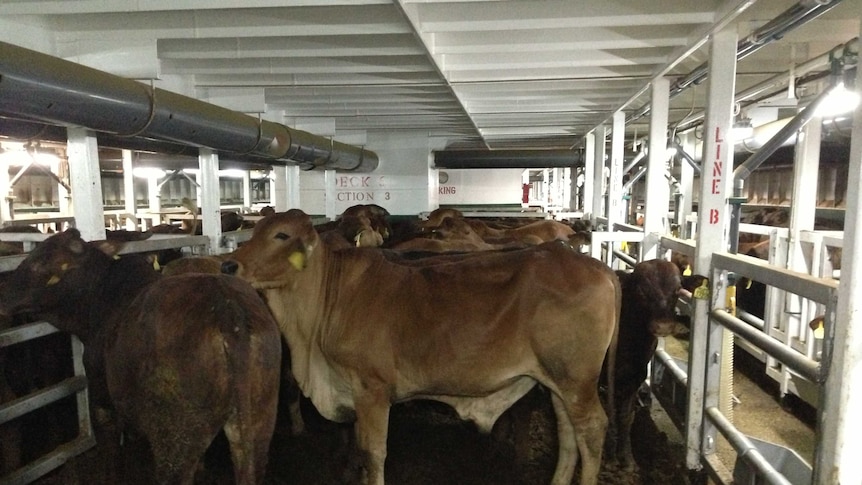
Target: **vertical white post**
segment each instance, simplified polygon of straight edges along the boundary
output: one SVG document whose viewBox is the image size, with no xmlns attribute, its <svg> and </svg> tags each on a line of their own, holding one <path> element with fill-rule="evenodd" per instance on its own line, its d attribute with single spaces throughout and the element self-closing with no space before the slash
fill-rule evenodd
<svg viewBox="0 0 862 485">
<path fill-rule="evenodd" d="M 292 208 L 289 203 L 288 192 L 287 167 L 283 166 L 272 166 L 272 178 L 270 184 L 271 203 L 274 209 L 278 212 L 283 212 Z"/>
<path fill-rule="evenodd" d="M 300 167 L 297 165 L 287 166 L 285 173 L 286 177 L 287 197 L 288 208 L 301 208 L 300 191 Z"/>
<path fill-rule="evenodd" d="M 161 211 L 161 205 L 160 190 L 157 176 L 153 174 L 147 175 L 148 193 L 148 203 L 149 211 L 154 214 L 151 219 L 151 225 L 154 226 L 161 223 L 161 216 L 157 213 Z"/>
<path fill-rule="evenodd" d="M 98 146 L 95 134 L 82 128 L 67 128 L 67 134 L 68 140 L 67 145 L 70 173 L 70 187 L 72 191 L 72 209 L 75 220 L 75 225 L 85 240 L 104 240 L 106 236 L 98 150 Z"/>
<path fill-rule="evenodd" d="M 710 50 L 707 102 L 703 135 L 701 186 L 698 217 L 694 270 L 699 274 L 711 276 L 710 285 L 711 292 L 709 305 L 704 305 L 702 310 L 695 313 L 692 328 L 689 369 L 688 410 L 688 430 L 702 426 L 703 436 L 687 436 L 688 450 L 687 463 L 690 468 L 699 467 L 699 457 L 692 455 L 694 443 L 703 443 L 702 447 L 694 447 L 705 454 L 714 454 L 717 432 L 711 422 L 703 420 L 703 406 L 717 406 L 730 420 L 731 416 L 730 396 L 724 390 L 707 389 L 704 377 L 707 357 L 707 331 L 709 320 L 706 312 L 713 308 L 725 308 L 726 288 L 727 280 L 711 274 L 711 255 L 716 252 L 726 252 L 728 239 L 727 228 L 729 217 L 727 202 L 732 184 L 732 143 L 729 138 L 732 119 L 736 64 L 737 34 L 733 29 L 728 29 L 713 35 Z M 732 352 L 732 334 L 724 330 L 721 356 L 722 362 L 728 362 Z M 732 391 L 732 380 L 727 388 Z"/>
<path fill-rule="evenodd" d="M 335 199 L 336 195 L 336 182 L 335 178 L 336 174 L 335 170 L 325 170 L 324 173 L 325 197 L 325 215 L 326 219 L 331 221 L 337 218 Z"/>
<path fill-rule="evenodd" d="M 665 77 L 653 80 L 651 87 L 651 99 L 649 137 L 649 147 L 647 164 L 644 217 L 644 239 L 641 245 L 641 261 L 653 259 L 657 257 L 659 237 L 668 231 L 666 224 L 669 205 L 669 193 L 668 182 L 665 176 L 667 169 L 667 131 L 669 107 L 669 81 Z"/>
<path fill-rule="evenodd" d="M 249 170 L 244 170 L 242 180 L 242 191 L 243 207 L 247 208 L 251 208 L 253 203 L 252 199 L 251 180 L 251 174 Z"/>
<path fill-rule="evenodd" d="M 588 133 L 585 137 L 584 162 L 584 175 L 582 207 L 584 217 L 587 218 L 593 222 L 593 227 L 595 227 L 595 209 L 593 203 L 595 160 L 596 133 L 595 131 Z"/>
<path fill-rule="evenodd" d="M 592 182 L 593 186 L 592 199 L 593 212 L 594 216 L 605 217 L 607 214 L 605 205 L 603 204 L 604 198 L 604 191 L 606 187 L 605 180 L 605 160 L 606 150 L 605 141 L 607 133 L 607 128 L 604 124 L 595 129 L 595 156 L 593 161 L 594 165 L 593 177 Z M 609 226 L 607 230 L 613 230 Z"/>
<path fill-rule="evenodd" d="M 11 180 L 9 176 L 9 165 L 4 162 L 0 162 L 0 227 L 4 222 L 12 220 L 12 213 L 11 208 L 12 200 L 11 198 L 13 194 L 11 185 L 10 184 Z"/>
<path fill-rule="evenodd" d="M 220 205 L 219 166 L 219 160 L 217 152 L 208 148 L 199 148 L 199 165 L 198 182 L 200 186 L 199 194 L 202 228 L 202 234 L 209 238 L 208 254 L 219 254 L 221 250 L 221 241 L 222 235 Z"/>
<path fill-rule="evenodd" d="M 137 195 L 134 182 L 132 150 L 122 150 L 123 181 L 124 189 L 124 208 L 125 212 L 136 217 L 137 211 Z M 133 219 L 126 219 L 126 230 L 132 230 L 139 229 Z"/>
<path fill-rule="evenodd" d="M 837 319 L 833 329 L 827 329 L 828 334 L 834 333 L 834 346 L 831 365 L 823 393 L 819 415 L 820 427 L 820 438 L 816 451 L 814 471 L 814 483 L 862 483 L 862 435 L 859 431 L 862 427 L 862 335 L 862 313 L 859 308 L 862 301 L 862 273 L 856 260 L 856 255 L 862 255 L 862 225 L 860 221 L 862 170 L 862 104 L 855 109 L 852 134 L 848 176 L 841 276 L 841 283 L 838 290 Z M 862 70 L 857 70 L 856 87 L 862 86 Z"/>
<path fill-rule="evenodd" d="M 613 123 L 611 141 L 610 174 L 608 185 L 608 226 L 611 231 L 615 223 L 619 223 L 624 221 L 624 205 L 622 197 L 622 174 L 624 155 L 625 113 L 621 111 L 616 111 L 613 116 Z"/>
<path fill-rule="evenodd" d="M 576 208 L 573 203 L 573 188 L 572 186 L 574 182 L 572 176 L 574 171 L 573 167 L 567 167 L 562 170 L 561 192 L 562 190 L 562 209 L 565 211 L 572 211 Z"/>
<path fill-rule="evenodd" d="M 680 235 L 683 239 L 692 237 L 688 229 L 687 218 L 692 213 L 694 169 L 687 161 L 682 160 L 680 170 L 680 191 L 682 195 L 682 200 L 681 207 L 677 208 L 680 227 Z M 693 130 L 684 136 L 682 142 L 683 149 L 688 155 L 695 156 L 696 140 Z"/>
</svg>

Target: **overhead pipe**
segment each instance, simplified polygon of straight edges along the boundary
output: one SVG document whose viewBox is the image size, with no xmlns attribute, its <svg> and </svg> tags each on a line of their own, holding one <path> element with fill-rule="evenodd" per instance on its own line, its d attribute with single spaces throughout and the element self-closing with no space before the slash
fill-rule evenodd
<svg viewBox="0 0 862 485">
<path fill-rule="evenodd" d="M 737 60 L 741 60 L 774 41 L 780 39 L 788 32 L 825 13 L 839 4 L 843 0 L 802 0 L 748 36 L 737 44 Z M 685 77 L 676 81 L 670 88 L 671 99 L 689 87 L 700 83 L 708 76 L 708 63 L 705 62 L 693 70 Z M 637 109 L 626 122 L 631 122 L 648 114 L 650 110 L 650 102 Z"/>
<path fill-rule="evenodd" d="M 733 190 L 730 207 L 730 227 L 729 232 L 730 252 L 736 254 L 738 249 L 739 227 L 741 220 L 741 205 L 744 200 L 743 196 L 744 180 L 777 150 L 782 146 L 813 118 L 817 110 L 822 103 L 831 93 L 833 88 L 823 90 L 817 97 L 795 116 L 790 120 L 771 138 L 759 149 L 734 169 L 732 176 Z"/>
<path fill-rule="evenodd" d="M 673 145 L 676 150 L 677 154 L 690 165 L 697 174 L 701 174 L 701 167 L 690 154 L 688 154 L 680 144 L 674 141 Z"/>
<path fill-rule="evenodd" d="M 374 152 L 254 117 L 195 99 L 7 43 L 0 42 L 0 115 L 62 125 L 73 125 L 119 137 L 138 138 L 152 138 L 228 152 L 240 157 L 257 157 L 272 161 L 296 162 L 304 169 L 319 168 L 366 172 L 376 169 L 379 159 Z"/>
<path fill-rule="evenodd" d="M 563 168 L 583 165 L 582 155 L 579 151 L 571 150 L 545 150 L 537 149 L 503 150 L 455 149 L 433 151 L 434 164 L 437 168 L 460 169 L 541 168 Z"/>
<path fill-rule="evenodd" d="M 644 146 L 634 157 L 623 169 L 622 174 L 626 174 L 632 170 L 646 155 L 646 149 Z"/>
</svg>

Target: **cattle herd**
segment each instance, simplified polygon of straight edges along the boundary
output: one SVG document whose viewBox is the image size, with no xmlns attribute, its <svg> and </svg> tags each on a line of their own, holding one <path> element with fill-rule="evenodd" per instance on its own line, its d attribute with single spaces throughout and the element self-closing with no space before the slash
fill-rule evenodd
<svg viewBox="0 0 862 485">
<path fill-rule="evenodd" d="M 41 319 L 81 339 L 97 446 L 41 480 L 46 483 L 292 483 L 300 484 L 551 483 L 555 485 L 613 483 L 682 483 L 684 475 L 646 479 L 653 457 L 645 455 L 642 444 L 655 453 L 661 433 L 649 429 L 649 412 L 638 411 L 637 396 L 658 338 L 673 330 L 678 290 L 697 286 L 700 280 L 684 277 L 676 264 L 662 260 L 644 261 L 629 272 L 616 272 L 582 253 L 581 246 L 589 243 L 589 225 L 546 220 L 534 222 L 466 217 L 454 209 L 434 210 L 427 219 L 394 217 L 377 205 L 350 207 L 334 222 L 314 226 L 310 217 L 298 209 L 266 215 L 255 226 L 252 238 L 228 255 L 181 258 L 156 268 L 146 255 L 117 255 L 126 236 L 87 243 L 74 228 L 53 236 L 37 246 L 15 271 L 0 276 L 0 328 Z M 0 478 L 34 457 L 22 439 L 36 423 L 18 420 L 0 426 Z M 54 347 L 35 350 L 35 357 L 0 353 L 0 404 L 26 393 L 16 381 L 21 366 L 40 368 L 39 359 Z"/>
</svg>

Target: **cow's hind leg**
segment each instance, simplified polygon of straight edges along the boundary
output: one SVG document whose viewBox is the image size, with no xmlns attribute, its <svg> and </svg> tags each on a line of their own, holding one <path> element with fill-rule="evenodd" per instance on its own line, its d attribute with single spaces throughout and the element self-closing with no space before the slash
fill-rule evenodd
<svg viewBox="0 0 862 485">
<path fill-rule="evenodd" d="M 229 418 L 224 428 L 225 434 L 229 442 L 234 469 L 235 481 L 237 485 L 250 485 L 263 483 L 267 465 L 269 448 L 275 425 L 276 410 L 271 406 L 271 410 L 265 409 L 257 413 L 236 413 Z M 264 403 L 260 403 L 263 408 L 267 407 Z"/>
<path fill-rule="evenodd" d="M 566 428 L 559 425 L 560 421 L 568 419 L 573 430 L 573 437 L 581 463 L 580 485 L 597 485 L 601 463 L 603 447 L 608 421 L 607 417 L 601 405 L 596 386 L 585 384 L 575 393 L 561 393 L 565 398 L 554 395 L 554 405 L 558 421 L 558 430 L 560 434 L 560 453 L 564 453 L 563 445 L 571 446 L 571 437 L 563 437 Z M 553 481 L 555 485 L 570 484 L 572 470 L 562 469 L 563 461 L 558 459 L 558 468 Z"/>
<path fill-rule="evenodd" d="M 555 393 L 552 393 L 552 401 L 557 423 L 558 447 L 558 459 L 554 475 L 552 481 L 552 485 L 570 485 L 578 459 L 578 451 L 574 431 L 570 417 L 562 398 Z"/>
<path fill-rule="evenodd" d="M 162 429 L 151 432 L 145 432 L 152 449 L 156 468 L 156 479 L 157 483 L 192 484 L 201 458 L 216 435 L 216 431 L 199 433 L 193 432 L 166 432 Z"/>
</svg>

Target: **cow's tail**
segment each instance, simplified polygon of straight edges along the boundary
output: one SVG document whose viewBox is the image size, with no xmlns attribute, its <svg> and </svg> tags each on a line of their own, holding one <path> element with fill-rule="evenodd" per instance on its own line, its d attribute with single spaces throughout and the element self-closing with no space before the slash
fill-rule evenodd
<svg viewBox="0 0 862 485">
<path fill-rule="evenodd" d="M 615 368 L 620 326 L 622 297 L 621 283 L 617 277 L 613 278 L 615 293 L 615 317 L 614 326 L 610 343 L 606 355 L 606 365 L 605 367 L 607 404 L 608 424 L 611 435 L 615 440 L 619 440 L 615 402 Z"/>
</svg>

